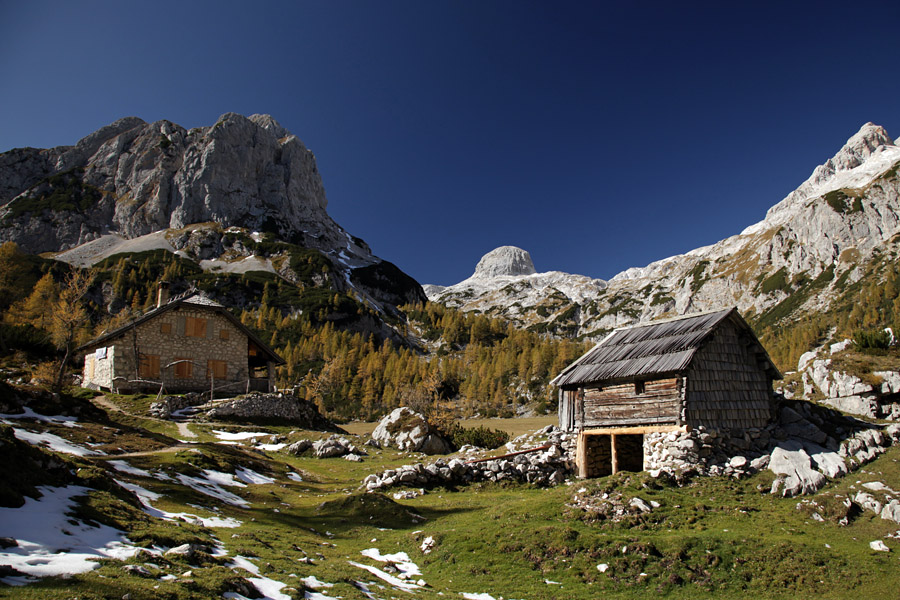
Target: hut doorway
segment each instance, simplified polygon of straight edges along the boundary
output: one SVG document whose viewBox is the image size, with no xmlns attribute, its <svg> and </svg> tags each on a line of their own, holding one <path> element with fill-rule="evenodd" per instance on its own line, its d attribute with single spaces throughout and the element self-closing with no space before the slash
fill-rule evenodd
<svg viewBox="0 0 900 600">
<path fill-rule="evenodd" d="M 644 439 L 643 433 L 614 433 L 584 432 L 579 436 L 576 457 L 576 464 L 579 477 L 586 478 L 601 477 L 623 471 L 629 471 L 638 472 L 644 469 L 643 443 Z"/>
</svg>

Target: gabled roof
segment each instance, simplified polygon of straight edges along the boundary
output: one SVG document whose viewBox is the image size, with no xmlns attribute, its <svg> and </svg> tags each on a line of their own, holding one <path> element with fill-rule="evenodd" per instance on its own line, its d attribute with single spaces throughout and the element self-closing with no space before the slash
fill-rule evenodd
<svg viewBox="0 0 900 600">
<path fill-rule="evenodd" d="M 782 379 L 780 373 L 746 322 L 735 308 L 713 312 L 704 313 L 617 329 L 612 332 L 592 349 L 560 373 L 551 383 L 559 387 L 679 373 L 686 369 L 695 355 L 719 324 L 729 319 L 740 329 L 749 334 L 766 371 L 775 379 Z"/>
<path fill-rule="evenodd" d="M 281 357 L 222 305 L 197 293 L 191 293 L 175 297 L 167 303 L 144 314 L 125 325 L 105 333 L 76 349 L 77 353 L 88 350 L 104 345 L 108 342 L 119 337 L 134 328 L 167 312 L 184 305 L 194 309 L 209 310 L 222 315 L 242 332 L 271 360 L 278 365 L 285 364 L 285 360 Z"/>
</svg>

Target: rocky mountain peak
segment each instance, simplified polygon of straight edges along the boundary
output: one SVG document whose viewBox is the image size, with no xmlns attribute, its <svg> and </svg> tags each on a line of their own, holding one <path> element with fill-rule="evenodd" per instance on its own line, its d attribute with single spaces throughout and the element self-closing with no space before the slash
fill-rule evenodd
<svg viewBox="0 0 900 600">
<path fill-rule="evenodd" d="M 484 278 L 491 278 L 499 276 L 514 276 L 531 275 L 537 273 L 529 252 L 514 246 L 501 246 L 484 255 L 477 264 L 473 277 Z"/>
<path fill-rule="evenodd" d="M 822 174 L 832 174 L 838 171 L 853 169 L 864 162 L 880 147 L 893 145 L 893 141 L 885 130 L 880 126 L 869 122 L 861 127 L 859 131 L 850 138 L 835 156 L 830 159 L 816 171 L 821 170 Z"/>
</svg>

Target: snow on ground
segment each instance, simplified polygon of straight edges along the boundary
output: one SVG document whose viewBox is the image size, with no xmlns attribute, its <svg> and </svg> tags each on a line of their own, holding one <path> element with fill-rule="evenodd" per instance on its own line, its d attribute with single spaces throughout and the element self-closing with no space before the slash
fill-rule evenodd
<svg viewBox="0 0 900 600">
<path fill-rule="evenodd" d="M 226 566 L 233 569 L 238 568 L 245 570 L 256 576 L 247 578 L 267 599 L 276 600 L 292 600 L 291 596 L 280 592 L 280 590 L 288 585 L 260 575 L 258 566 L 252 563 L 249 558 L 241 556 L 235 556 L 233 561 Z M 244 597 L 239 594 L 230 592 L 225 594 L 225 598 L 240 600 Z"/>
<path fill-rule="evenodd" d="M 209 470 L 204 470 L 205 478 L 196 477 L 183 474 L 175 475 L 178 481 L 200 493 L 213 497 L 233 506 L 244 508 L 249 508 L 250 504 L 241 497 L 226 490 L 221 486 L 236 487 L 246 487 L 246 484 L 233 480 L 233 475 Z"/>
<path fill-rule="evenodd" d="M 7 419 L 32 419 L 53 424 L 69 427 L 81 427 L 77 423 L 77 417 L 59 415 L 53 416 L 47 416 L 36 413 L 29 407 L 24 407 L 24 412 L 20 414 L 0 414 L 0 422 L 7 424 L 12 424 Z"/>
<path fill-rule="evenodd" d="M 124 460 L 110 460 L 107 464 L 111 465 L 116 470 L 127 474 L 145 477 L 154 477 L 151 473 L 145 470 L 132 466 Z"/>
<path fill-rule="evenodd" d="M 89 449 L 76 445 L 60 437 L 50 433 L 37 433 L 17 428 L 13 428 L 15 437 L 33 445 L 47 447 L 51 450 L 62 453 L 80 456 L 105 455 L 103 451 Z"/>
<path fill-rule="evenodd" d="M 312 575 L 301 579 L 304 585 L 311 588 L 332 587 L 334 584 L 322 582 L 317 579 L 314 575 Z"/>
<path fill-rule="evenodd" d="M 144 508 L 144 512 L 148 515 L 170 521 L 183 520 L 191 522 L 207 527 L 212 527 L 233 528 L 240 527 L 243 523 L 237 519 L 218 517 L 200 517 L 196 515 L 183 512 L 177 513 L 165 511 L 152 506 L 151 502 L 155 502 L 161 498 L 159 494 L 150 491 L 138 485 L 125 482 L 119 480 L 115 480 L 117 484 L 125 489 L 135 493 Z"/>
<path fill-rule="evenodd" d="M 267 437 L 273 435 L 269 432 L 229 432 L 221 430 L 214 430 L 212 431 L 218 439 L 228 441 L 237 441 L 262 437 Z"/>
<path fill-rule="evenodd" d="M 495 600 L 494 596 L 484 593 L 477 594 L 467 593 L 462 593 L 463 598 L 466 600 Z"/>
<path fill-rule="evenodd" d="M 275 482 L 275 479 L 265 476 L 245 467 L 238 467 L 235 474 L 242 482 L 249 484 L 270 484 Z"/>
<path fill-rule="evenodd" d="M 303 482 L 303 479 L 301 475 L 297 473 L 293 472 L 288 472 L 287 477 L 291 480 L 297 482 Z"/>
<path fill-rule="evenodd" d="M 0 565 L 7 565 L 29 575 L 37 577 L 83 573 L 99 567 L 95 560 L 105 558 L 128 559 L 141 549 L 130 544 L 123 532 L 105 525 L 91 526 L 75 520 L 67 514 L 74 508 L 76 498 L 90 492 L 90 488 L 79 486 L 57 487 L 42 486 L 38 488 L 43 497 L 39 499 L 26 498 L 25 504 L 18 508 L 0 508 L 0 536 L 16 539 L 18 546 L 4 549 L 0 554 Z M 11 584 L 27 583 L 19 578 L 4 578 L 4 582 Z"/>
<path fill-rule="evenodd" d="M 368 572 L 396 588 L 410 592 L 414 590 L 422 587 L 422 585 L 400 579 L 381 570 L 376 567 L 362 564 L 354 561 L 348 561 L 349 564 L 358 568 L 368 571 Z"/>
<path fill-rule="evenodd" d="M 418 566 L 412 562 L 405 552 L 400 552 L 383 556 L 377 548 L 371 548 L 361 551 L 361 554 L 380 562 L 391 562 L 401 572 L 400 577 L 407 578 L 414 576 L 418 576 L 422 574 Z"/>
</svg>

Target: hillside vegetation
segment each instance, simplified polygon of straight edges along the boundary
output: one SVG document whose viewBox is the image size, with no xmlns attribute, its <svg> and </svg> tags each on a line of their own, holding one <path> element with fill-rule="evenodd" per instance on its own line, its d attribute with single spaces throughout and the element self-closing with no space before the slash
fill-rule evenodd
<svg viewBox="0 0 900 600">
<path fill-rule="evenodd" d="M 630 473 L 543 489 L 521 484 L 480 484 L 463 489 L 406 490 L 408 498 L 359 491 L 364 476 L 424 457 L 374 449 L 360 462 L 292 455 L 276 448 L 301 438 L 318 439 L 324 434 L 291 430 L 289 426 L 261 427 L 190 423 L 192 443 L 182 443 L 175 422 L 153 420 L 131 408 L 143 404 L 130 397 L 91 398 L 86 390 L 57 399 L 37 390 L 21 388 L 6 393 L 24 399 L 34 415 L 8 418 L 0 433 L 7 461 L 0 487 L 0 505 L 27 504 L 23 509 L 0 508 L 5 523 L 23 521 L 39 489 L 44 503 L 76 484 L 84 489 L 69 500 L 68 528 L 76 541 L 106 532 L 110 540 L 126 535 L 131 545 L 146 549 L 123 559 L 99 558 L 96 570 L 30 581 L 5 571 L 0 597 L 28 599 L 162 599 L 266 597 L 277 599 L 487 598 L 738 598 L 893 598 L 900 580 L 894 553 L 873 551 L 868 541 L 885 538 L 896 552 L 890 534 L 897 526 L 870 513 L 849 512 L 842 502 L 865 484 L 900 481 L 897 446 L 851 477 L 831 483 L 815 496 L 798 501 L 769 495 L 772 476 L 768 471 L 742 480 L 703 476 L 683 483 Z M 648 513 L 632 509 L 617 517 L 604 506 L 613 501 L 627 506 L 635 497 L 657 507 Z M 60 453 L 19 441 L 30 432 L 58 449 L 50 434 L 70 444 Z M 36 523 L 29 526 L 36 537 L 46 530 Z M 79 449 L 91 450 L 87 457 L 70 454 Z M 56 470 L 40 468 L 52 460 Z"/>
</svg>

